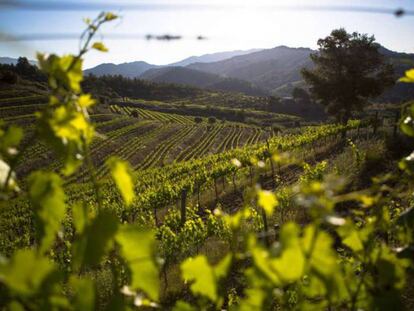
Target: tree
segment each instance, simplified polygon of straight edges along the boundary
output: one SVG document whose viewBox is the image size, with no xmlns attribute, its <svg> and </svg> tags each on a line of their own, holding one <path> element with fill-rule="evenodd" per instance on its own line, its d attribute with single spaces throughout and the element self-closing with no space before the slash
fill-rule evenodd
<svg viewBox="0 0 414 311">
<path fill-rule="evenodd" d="M 202 123 L 203 119 L 200 117 L 195 117 L 194 119 L 195 123 Z"/>
<path fill-rule="evenodd" d="M 133 110 L 131 113 L 132 116 L 136 118 L 139 118 L 139 114 L 138 110 Z"/>
<path fill-rule="evenodd" d="M 388 87 L 393 85 L 394 81 L 392 65 L 385 62 L 384 56 L 379 51 L 380 45 L 375 42 L 375 37 L 355 32 L 351 34 L 347 33 L 345 29 L 341 29 L 333 30 L 329 36 L 323 39 L 318 39 L 319 53 L 311 54 L 311 58 L 315 65 L 314 69 L 303 69 L 302 74 L 305 80 L 310 86 L 311 95 L 323 105 L 328 113 L 336 117 L 337 121 L 342 123 L 346 123 L 352 115 L 352 111 L 361 111 L 368 99 L 378 96 Z"/>
<path fill-rule="evenodd" d="M 216 118 L 214 117 L 209 117 L 208 119 L 208 123 L 211 124 L 217 123 L 216 122 Z"/>
<path fill-rule="evenodd" d="M 309 102 L 310 100 L 309 95 L 307 91 L 301 88 L 297 87 L 295 87 L 292 91 L 292 97 L 297 101 L 302 101 Z"/>
</svg>

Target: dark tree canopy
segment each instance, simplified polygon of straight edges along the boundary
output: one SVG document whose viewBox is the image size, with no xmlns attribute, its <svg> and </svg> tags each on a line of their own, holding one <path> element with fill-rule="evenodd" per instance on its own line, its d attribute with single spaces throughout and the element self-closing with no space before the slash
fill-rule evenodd
<svg viewBox="0 0 414 311">
<path fill-rule="evenodd" d="M 358 111 L 362 110 L 368 99 L 379 96 L 386 88 L 393 85 L 394 81 L 392 65 L 386 63 L 384 57 L 378 50 L 380 46 L 375 41 L 374 36 L 369 36 L 365 34 L 354 33 L 350 34 L 342 29 L 333 30 L 329 37 L 318 40 L 319 52 L 311 55 L 312 60 L 315 65 L 313 69 L 303 69 L 302 74 L 305 80 L 310 86 L 311 95 L 323 105 L 325 106 L 328 113 L 335 116 L 339 122 L 347 122 L 351 116 L 353 111 Z"/>
</svg>

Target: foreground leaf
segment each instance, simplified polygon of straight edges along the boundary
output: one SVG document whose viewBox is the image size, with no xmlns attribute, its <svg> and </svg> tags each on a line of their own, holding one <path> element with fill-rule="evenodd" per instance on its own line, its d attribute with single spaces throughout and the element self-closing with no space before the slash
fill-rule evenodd
<svg viewBox="0 0 414 311">
<path fill-rule="evenodd" d="M 135 193 L 134 192 L 132 179 L 130 173 L 130 168 L 128 163 L 116 157 L 111 157 L 106 163 L 110 169 L 113 178 L 126 204 L 130 205 L 135 197 Z"/>
<path fill-rule="evenodd" d="M 65 216 L 65 196 L 62 187 L 62 182 L 59 176 L 54 173 L 38 171 L 30 175 L 28 182 L 29 184 L 29 197 L 35 209 L 37 234 L 40 242 L 40 251 L 44 252 L 52 246 L 54 242 L 56 234 L 61 229 L 61 223 Z"/>
<path fill-rule="evenodd" d="M 125 259 L 131 271 L 132 277 L 132 282 L 131 287 L 134 289 L 140 289 L 146 292 L 152 300 L 158 300 L 159 280 L 159 275 L 157 267 L 155 263 L 153 254 L 154 250 L 155 236 L 151 231 L 146 231 L 135 226 L 129 225 L 122 226 L 116 237 L 116 241 L 120 244 L 122 257 Z"/>
</svg>

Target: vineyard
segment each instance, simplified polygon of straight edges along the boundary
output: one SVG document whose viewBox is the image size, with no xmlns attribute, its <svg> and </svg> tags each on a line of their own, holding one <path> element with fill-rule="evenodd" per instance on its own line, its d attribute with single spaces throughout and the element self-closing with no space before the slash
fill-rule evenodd
<svg viewBox="0 0 414 311">
<path fill-rule="evenodd" d="M 375 114 L 365 119 L 351 119 L 342 111 L 337 121 L 303 126 L 299 117 L 269 113 L 261 110 L 241 111 L 236 103 L 219 111 L 221 116 L 238 112 L 243 117 L 236 120 L 209 115 L 214 109 L 206 108 L 218 95 L 211 93 L 194 98 L 194 102 L 150 102 L 139 99 L 116 98 L 100 103 L 82 89 L 82 58 L 91 48 L 103 52 L 107 50 L 102 42 L 90 43 L 101 25 L 118 18 L 113 13 L 102 13 L 94 20 L 87 20 L 78 55 L 38 55 L 39 67 L 47 77 L 48 85 L 19 78 L 11 85 L 0 84 L 0 183 L 0 310 L 11 310 L 241 310 L 412 310 L 414 306 L 412 285 L 414 224 L 413 194 L 414 156 L 412 152 L 414 132 L 414 105 L 403 106 L 401 120 L 396 120 L 395 114 Z M 227 98 L 251 102 L 256 99 L 232 94 Z M 401 81 L 414 82 L 413 69 Z M 271 123 L 266 126 L 254 126 L 257 120 Z M 246 115 L 255 116 L 256 120 L 243 120 Z"/>
<path fill-rule="evenodd" d="M 111 105 L 100 113 L 90 114 L 91 118 L 99 135 L 91 145 L 92 159 L 98 170 L 99 178 L 105 177 L 109 171 L 102 165 L 106 159 L 115 154 L 121 158 L 129 161 L 135 170 L 140 170 L 167 165 L 175 162 L 186 161 L 244 146 L 257 144 L 270 137 L 269 132 L 260 128 L 240 123 L 229 122 L 209 124 L 206 118 L 200 117 L 201 123 L 194 122 L 197 116 L 190 117 L 178 114 L 164 113 L 145 109 Z M 45 105 L 47 100 L 43 97 L 37 95 L 22 97 L 14 97 L 13 95 L 19 96 L 19 92 L 4 91 L 0 91 L 1 101 L 0 108 L 0 117 L 6 122 L 20 125 L 27 129 L 29 138 L 35 122 L 35 112 L 41 110 Z M 34 168 L 47 167 L 53 171 L 62 166 L 58 159 L 46 148 L 42 142 L 37 142 L 24 151 L 25 162 L 18 169 L 19 175 L 24 176 Z M 70 181 L 81 180 L 85 174 L 79 174 L 75 177 L 71 177 Z M 39 100 L 43 99 L 43 103 L 32 104 L 34 99 Z"/>
</svg>

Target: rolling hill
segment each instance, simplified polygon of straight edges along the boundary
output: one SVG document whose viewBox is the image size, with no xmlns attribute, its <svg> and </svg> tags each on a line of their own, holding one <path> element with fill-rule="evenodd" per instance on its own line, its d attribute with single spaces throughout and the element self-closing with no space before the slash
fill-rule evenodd
<svg viewBox="0 0 414 311">
<path fill-rule="evenodd" d="M 314 51 L 306 48 L 291 48 L 284 46 L 280 46 L 275 48 L 260 51 L 246 55 L 237 56 L 223 61 L 208 63 L 197 63 L 189 65 L 188 67 L 194 69 L 233 78 L 245 80 L 271 92 L 287 84 L 301 80 L 300 72 L 301 68 L 310 66 L 311 62 L 308 56 Z"/>
<path fill-rule="evenodd" d="M 147 70 L 158 67 L 158 66 L 154 65 L 141 61 L 124 63 L 118 65 L 111 63 L 105 63 L 84 71 L 85 75 L 92 74 L 97 76 L 110 75 L 121 75 L 125 77 L 132 78 L 138 77 Z"/>
<path fill-rule="evenodd" d="M 140 78 L 146 80 L 158 82 L 189 85 L 202 88 L 223 91 L 238 92 L 248 94 L 246 95 L 261 96 L 268 95 L 265 91 L 251 84 L 250 82 L 238 79 L 224 77 L 214 74 L 200 71 L 184 67 L 164 67 L 162 68 L 157 68 L 151 69 L 142 74 Z"/>
<path fill-rule="evenodd" d="M 181 61 L 174 63 L 173 63 L 168 66 L 187 66 L 194 63 L 206 63 L 222 61 L 237 56 L 245 55 L 260 51 L 262 49 L 252 49 L 250 50 L 241 50 L 222 52 L 215 53 L 202 55 L 200 56 L 192 56 Z"/>
</svg>

